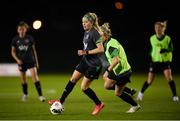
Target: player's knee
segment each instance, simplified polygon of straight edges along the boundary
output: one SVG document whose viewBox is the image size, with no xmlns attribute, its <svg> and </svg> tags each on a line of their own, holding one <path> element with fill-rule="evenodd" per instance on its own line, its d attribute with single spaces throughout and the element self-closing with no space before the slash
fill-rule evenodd
<svg viewBox="0 0 180 121">
<path fill-rule="evenodd" d="M 120 96 L 122 95 L 122 91 L 115 91 L 115 95 L 119 97 Z"/>
<path fill-rule="evenodd" d="M 107 80 L 107 76 L 104 76 L 103 74 L 103 80 L 107 81 L 105 80 Z"/>
<path fill-rule="evenodd" d="M 112 86 L 106 83 L 104 83 L 104 88 L 108 90 L 109 90 L 113 87 Z"/>
<path fill-rule="evenodd" d="M 81 89 L 83 92 L 87 90 L 89 87 L 88 87 L 81 85 Z"/>
<path fill-rule="evenodd" d="M 169 81 L 173 80 L 172 76 L 171 75 L 169 76 L 164 77 L 167 78 L 165 79 Z"/>
<path fill-rule="evenodd" d="M 119 97 L 120 96 L 122 95 L 123 91 L 124 90 L 115 90 L 115 95 Z"/>
<path fill-rule="evenodd" d="M 150 85 L 151 85 L 153 81 L 151 80 L 147 80 L 147 84 Z"/>
</svg>

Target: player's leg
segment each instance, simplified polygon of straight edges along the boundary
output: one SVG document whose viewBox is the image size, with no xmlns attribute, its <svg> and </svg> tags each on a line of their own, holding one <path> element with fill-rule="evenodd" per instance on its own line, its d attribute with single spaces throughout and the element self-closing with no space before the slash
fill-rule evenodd
<svg viewBox="0 0 180 121">
<path fill-rule="evenodd" d="M 104 84 L 104 88 L 108 90 L 115 90 L 115 86 L 116 82 L 115 80 L 112 80 L 108 78 L 108 74 L 106 74 L 105 75 L 106 71 L 103 76 Z M 130 94 L 133 95 L 136 93 L 136 90 L 128 87 L 125 87 L 123 91 L 125 91 L 125 92 Z"/>
<path fill-rule="evenodd" d="M 123 91 L 130 94 L 132 96 L 136 93 L 136 89 L 132 88 L 130 88 L 126 86 Z"/>
<path fill-rule="evenodd" d="M 39 100 L 43 102 L 45 101 L 45 98 L 43 97 L 41 84 L 39 78 L 39 76 L 38 76 L 36 67 L 33 67 L 29 69 L 32 77 L 32 81 L 33 80 L 37 91 L 39 96 Z"/>
<path fill-rule="evenodd" d="M 59 101 L 63 104 L 68 96 L 71 92 L 73 89 L 75 85 L 80 79 L 84 74 L 86 69 L 86 65 L 84 61 L 82 59 L 80 62 L 76 67 L 76 68 L 73 73 L 70 79 L 66 85 L 66 86 L 60 98 L 58 99 L 60 100 L 51 100 L 47 102 L 50 104 L 50 105 L 54 103 L 55 101 Z"/>
<path fill-rule="evenodd" d="M 84 77 L 82 83 L 81 84 L 81 88 L 84 93 L 92 100 L 93 100 L 93 101 L 96 105 L 92 113 L 92 115 L 95 115 L 99 113 L 100 111 L 104 106 L 104 105 L 99 99 L 93 90 L 89 87 L 92 81 L 93 80 L 86 78 L 88 77 Z"/>
<path fill-rule="evenodd" d="M 138 94 L 137 99 L 138 101 L 142 101 L 144 92 L 146 91 L 148 87 L 152 84 L 155 78 L 155 74 L 153 72 L 149 72 L 148 75 L 148 77 L 147 81 L 145 81 L 142 87 L 140 92 Z"/>
<path fill-rule="evenodd" d="M 124 82 L 122 83 L 117 83 L 115 87 L 115 95 L 121 98 L 122 100 L 131 105 L 131 108 L 126 112 L 129 113 L 133 113 L 140 109 L 140 105 L 135 102 L 135 101 L 130 94 L 125 92 L 126 91 L 123 91 L 126 86 L 126 85 L 128 81 L 121 80 Z M 128 79 L 128 77 L 123 79 L 126 79 L 124 80 Z"/>
<path fill-rule="evenodd" d="M 26 101 L 27 100 L 28 92 L 28 87 L 27 83 L 26 72 L 24 72 L 20 71 L 20 76 L 22 87 L 23 94 L 22 99 L 22 101 Z"/>
<path fill-rule="evenodd" d="M 67 84 L 60 98 L 60 102 L 63 103 L 65 102 L 65 100 L 69 94 L 70 94 L 73 89 L 75 85 L 80 79 L 83 75 L 83 74 L 76 70 L 73 72 L 73 73 L 71 78 Z"/>
<path fill-rule="evenodd" d="M 28 86 L 27 82 L 26 73 L 27 69 L 25 64 L 21 64 L 23 65 L 18 65 L 18 70 L 19 68 L 21 82 L 22 86 L 23 96 L 22 97 L 22 101 L 26 101 L 28 96 Z"/>
<path fill-rule="evenodd" d="M 116 81 L 109 79 L 106 75 L 105 77 L 105 73 L 103 76 L 104 84 L 104 88 L 108 90 L 115 90 L 115 85 Z"/>
<path fill-rule="evenodd" d="M 164 71 L 164 75 L 166 79 L 167 80 L 173 95 L 173 101 L 179 101 L 179 99 L 177 95 L 176 89 L 176 85 L 174 80 L 173 79 L 171 69 L 165 69 Z"/>
</svg>

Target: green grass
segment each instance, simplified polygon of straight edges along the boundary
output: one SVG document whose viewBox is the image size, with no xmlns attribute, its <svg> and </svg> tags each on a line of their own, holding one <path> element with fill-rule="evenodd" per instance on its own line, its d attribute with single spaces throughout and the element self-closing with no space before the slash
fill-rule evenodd
<svg viewBox="0 0 180 121">
<path fill-rule="evenodd" d="M 44 103 L 39 101 L 38 96 L 33 83 L 29 77 L 28 84 L 29 97 L 27 102 L 21 102 L 22 91 L 21 90 L 21 85 L 18 77 L 0 77 L 0 120 L 14 120 L 12 119 L 21 120 L 70 120 L 74 119 L 79 120 L 130 120 L 153 120 L 151 119 L 160 120 L 165 120 L 180 119 L 180 102 L 173 102 L 171 92 L 167 83 L 167 82 L 162 75 L 157 75 L 155 81 L 152 85 L 146 92 L 144 96 L 143 102 L 139 102 L 142 107 L 142 109 L 137 112 L 133 114 L 128 114 L 124 113 L 131 107 L 113 94 L 115 92 L 106 90 L 103 87 L 103 82 L 102 78 L 93 82 L 91 86 L 99 97 L 105 104 L 105 107 L 99 115 L 95 116 L 90 115 L 94 105 L 90 99 L 80 91 L 80 81 L 76 86 L 73 91 L 69 96 L 66 101 L 65 106 L 65 111 L 62 115 L 54 116 L 50 114 L 49 109 L 50 106 L 45 101 Z M 44 95 L 47 100 L 54 99 L 58 99 L 63 90 L 71 75 L 57 74 L 55 75 L 41 74 L 40 77 Z M 132 81 L 128 86 L 135 88 L 139 90 L 146 79 L 146 75 L 142 74 L 132 74 Z M 174 79 L 176 81 L 177 89 L 177 93 L 180 94 L 180 76 L 176 75 L 175 74 Z M 136 98 L 137 92 L 135 96 Z"/>
</svg>

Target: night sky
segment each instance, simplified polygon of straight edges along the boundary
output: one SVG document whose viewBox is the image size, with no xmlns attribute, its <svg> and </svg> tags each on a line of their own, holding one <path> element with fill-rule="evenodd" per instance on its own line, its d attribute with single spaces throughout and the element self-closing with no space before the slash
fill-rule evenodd
<svg viewBox="0 0 180 121">
<path fill-rule="evenodd" d="M 0 63 L 9 63 L 14 62 L 10 54 L 10 50 L 11 48 L 10 44 L 12 39 L 16 34 L 16 27 L 19 21 L 25 21 L 32 26 L 33 21 L 38 19 L 42 21 L 43 26 L 39 30 L 35 30 L 31 29 L 28 33 L 33 35 L 36 41 L 36 46 L 39 57 L 40 65 L 40 71 L 56 72 L 63 71 L 72 71 L 78 63 L 81 58 L 77 56 L 77 50 L 82 48 L 83 29 L 81 25 L 81 19 L 85 13 L 90 12 L 95 12 L 99 16 L 99 20 L 100 24 L 105 22 L 109 22 L 112 30 L 113 36 L 115 38 L 122 44 L 125 49 L 130 63 L 134 72 L 138 71 L 147 72 L 148 66 L 148 62 L 147 64 L 149 49 L 148 51 L 149 38 L 154 32 L 154 23 L 157 21 L 161 21 L 168 20 L 168 24 L 166 33 L 171 36 L 174 46 L 174 57 L 172 67 L 175 73 L 180 72 L 180 58 L 179 56 L 180 48 L 178 47 L 180 39 L 179 25 L 180 21 L 179 17 L 180 17 L 179 11 L 180 11 L 177 0 L 166 1 L 166 0 L 119 0 L 71 0 L 73 1 L 67 0 L 65 1 L 61 0 L 57 1 L 49 0 L 29 0 L 23 1 L 19 0 L 15 1 L 10 0 L 6 0 L 3 4 L 1 0 L 0 9 L 0 28 Z M 115 2 L 119 2 L 118 1 L 123 3 L 123 9 L 119 10 L 115 8 Z"/>
</svg>

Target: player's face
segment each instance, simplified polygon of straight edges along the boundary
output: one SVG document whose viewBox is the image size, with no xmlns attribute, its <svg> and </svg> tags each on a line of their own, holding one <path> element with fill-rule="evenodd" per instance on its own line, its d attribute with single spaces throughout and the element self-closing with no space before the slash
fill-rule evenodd
<svg viewBox="0 0 180 121">
<path fill-rule="evenodd" d="M 105 34 L 104 33 L 102 37 L 103 41 L 107 41 L 109 38 L 109 36 Z"/>
<path fill-rule="evenodd" d="M 20 37 L 24 37 L 27 31 L 27 28 L 23 26 L 19 26 L 17 29 L 17 31 Z"/>
<path fill-rule="evenodd" d="M 160 34 L 160 35 L 164 33 L 164 30 L 162 26 L 158 24 L 155 25 L 155 30 L 156 34 Z"/>
<path fill-rule="evenodd" d="M 87 18 L 83 17 L 82 21 L 82 25 L 85 31 L 87 31 L 91 29 L 92 28 L 92 24 Z"/>
</svg>

